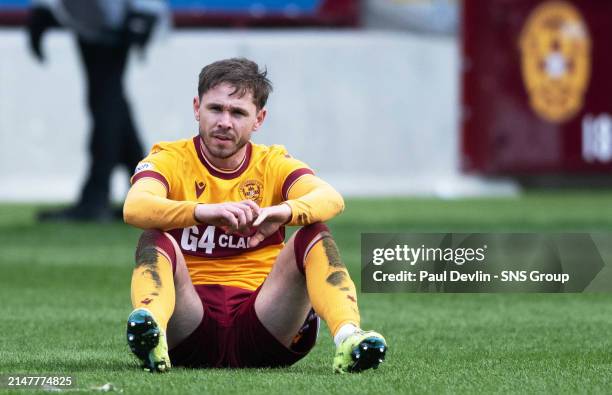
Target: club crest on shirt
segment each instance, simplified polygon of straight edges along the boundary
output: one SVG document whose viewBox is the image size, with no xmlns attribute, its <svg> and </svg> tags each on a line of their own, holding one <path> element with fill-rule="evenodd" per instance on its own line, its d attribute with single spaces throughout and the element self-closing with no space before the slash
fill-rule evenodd
<svg viewBox="0 0 612 395">
<path fill-rule="evenodd" d="M 246 180 L 239 186 L 239 190 L 240 194 L 243 199 L 248 199 L 260 204 L 263 196 L 263 185 L 260 181 L 254 180 Z"/>
</svg>

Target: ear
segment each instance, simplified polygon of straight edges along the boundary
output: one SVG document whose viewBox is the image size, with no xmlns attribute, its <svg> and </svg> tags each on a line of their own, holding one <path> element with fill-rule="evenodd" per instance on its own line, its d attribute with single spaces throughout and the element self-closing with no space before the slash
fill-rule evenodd
<svg viewBox="0 0 612 395">
<path fill-rule="evenodd" d="M 267 109 L 265 108 L 263 108 L 257 113 L 256 117 L 256 121 L 253 128 L 253 131 L 255 131 L 259 129 L 263 123 L 265 119 L 267 114 Z"/>
<path fill-rule="evenodd" d="M 198 96 L 195 96 L 193 100 L 193 108 L 195 120 L 199 122 L 200 118 L 199 111 L 200 104 L 200 100 Z"/>
</svg>

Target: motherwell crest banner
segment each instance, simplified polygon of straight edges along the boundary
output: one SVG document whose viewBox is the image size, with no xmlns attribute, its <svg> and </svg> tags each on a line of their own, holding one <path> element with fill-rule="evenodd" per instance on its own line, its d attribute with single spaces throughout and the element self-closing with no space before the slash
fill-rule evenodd
<svg viewBox="0 0 612 395">
<path fill-rule="evenodd" d="M 465 0 L 462 21 L 462 164 L 465 171 L 494 175 L 524 175 L 554 173 L 594 173 L 612 171 L 612 102 L 609 98 L 612 91 L 612 53 L 609 49 L 609 39 L 612 35 L 612 2 L 593 0 Z"/>
</svg>

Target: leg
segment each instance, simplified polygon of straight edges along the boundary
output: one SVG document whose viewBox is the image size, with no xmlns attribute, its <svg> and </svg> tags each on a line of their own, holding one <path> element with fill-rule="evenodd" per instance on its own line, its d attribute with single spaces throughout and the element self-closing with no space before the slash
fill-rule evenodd
<svg viewBox="0 0 612 395">
<path fill-rule="evenodd" d="M 126 98 L 125 104 L 125 108 L 127 112 L 125 119 L 126 121 L 121 144 L 120 162 L 126 169 L 129 176 L 131 177 L 139 161 L 143 159 L 145 155 L 144 152 L 143 147 L 134 124 L 129 106 L 129 103 Z"/>
<path fill-rule="evenodd" d="M 347 270 L 341 259 L 336 245 L 327 227 L 319 222 L 305 227 L 296 232 L 279 255 L 255 302 L 255 311 L 260 321 L 273 336 L 286 347 L 290 346 L 311 305 L 317 313 L 325 320 L 338 347 L 333 366 L 336 372 L 358 371 L 377 367 L 384 357 L 386 350 L 386 344 L 383 337 L 375 332 L 363 332 L 358 328 L 360 319 L 357 305 L 356 290 Z"/>
<path fill-rule="evenodd" d="M 167 236 L 172 242 L 175 249 L 178 253 L 174 276 L 174 284 L 176 292 L 176 302 L 173 314 L 168 324 L 168 341 L 169 349 L 172 349 L 179 344 L 191 334 L 198 327 L 202 320 L 204 313 L 202 302 L 193 285 L 183 256 L 178 246 L 174 240 Z"/>
<path fill-rule="evenodd" d="M 175 242 L 163 232 L 155 230 L 147 230 L 141 236 L 136 253 L 136 265 L 132 278 L 132 302 L 135 309 L 128 319 L 128 343 L 133 351 L 144 363 L 149 370 L 165 370 L 169 367 L 168 346 L 173 347 L 189 336 L 199 325 L 203 316 L 203 306 L 193 286 L 183 257 Z"/>
<path fill-rule="evenodd" d="M 141 159 L 145 156 L 142 144 L 139 137 L 131 112 L 130 106 L 124 94 L 122 98 L 124 111 L 123 109 L 124 126 L 121 144 L 120 163 L 126 167 L 130 176 Z"/>
<path fill-rule="evenodd" d="M 40 221 L 94 221 L 105 222 L 117 219 L 109 207 L 110 199 L 110 177 L 115 166 L 121 162 L 126 163 L 131 173 L 142 156 L 142 149 L 134 128 L 123 87 L 123 77 L 127 60 L 128 46 L 110 46 L 78 40 L 78 47 L 87 82 L 87 101 L 92 125 L 89 140 L 89 169 L 76 206 L 63 210 L 42 211 L 39 215 Z"/>
<path fill-rule="evenodd" d="M 129 47 L 125 45 L 112 46 L 99 44 L 93 44 L 79 39 L 79 48 L 87 79 L 87 95 L 92 124 L 92 129 L 89 146 L 90 156 L 90 168 L 88 176 L 82 190 L 79 205 L 95 210 L 107 207 L 109 202 L 110 177 L 115 166 L 120 163 L 125 139 L 124 134 L 131 134 L 133 127 L 123 87 L 123 78 L 128 57 Z"/>
<path fill-rule="evenodd" d="M 302 323 L 312 304 L 316 312 L 326 321 L 333 337 L 343 324 L 348 323 L 359 326 L 359 313 L 357 307 L 355 289 L 328 229 L 324 224 L 318 223 L 303 228 L 294 234 L 279 255 L 255 302 L 255 310 L 262 323 L 283 345 L 288 346 Z"/>
<path fill-rule="evenodd" d="M 295 233 L 281 251 L 270 273 L 263 284 L 255 302 L 255 312 L 260 321 L 277 340 L 286 347 L 290 346 L 294 337 L 298 332 L 311 308 L 311 304 L 309 299 L 304 275 L 298 270 L 295 258 L 294 247 Z"/>
</svg>

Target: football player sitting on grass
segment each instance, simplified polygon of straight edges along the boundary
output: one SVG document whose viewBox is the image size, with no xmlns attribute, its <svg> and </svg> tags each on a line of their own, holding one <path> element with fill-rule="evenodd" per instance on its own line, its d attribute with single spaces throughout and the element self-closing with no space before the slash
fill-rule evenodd
<svg viewBox="0 0 612 395">
<path fill-rule="evenodd" d="M 127 223 L 144 230 L 137 245 L 131 289 L 133 311 L 128 318 L 127 341 L 132 351 L 149 371 L 167 371 L 172 365 L 191 367 L 274 367 L 291 365 L 305 356 L 315 344 L 320 317 L 325 320 L 337 347 L 332 367 L 336 373 L 355 372 L 378 367 L 388 349 L 385 340 L 378 332 L 361 330 L 355 288 L 328 227 L 323 223 L 340 213 L 344 207 L 343 199 L 335 189 L 321 179 L 304 163 L 290 156 L 282 146 L 265 146 L 250 142 L 251 134 L 261 128 L 267 113 L 265 105 L 272 86 L 255 62 L 242 58 L 217 61 L 203 68 L 199 76 L 198 94 L 193 100 L 193 111 L 200 133 L 193 138 L 156 144 L 137 167 L 124 207 L 124 218 Z M 285 225 L 301 226 L 285 243 Z"/>
</svg>

